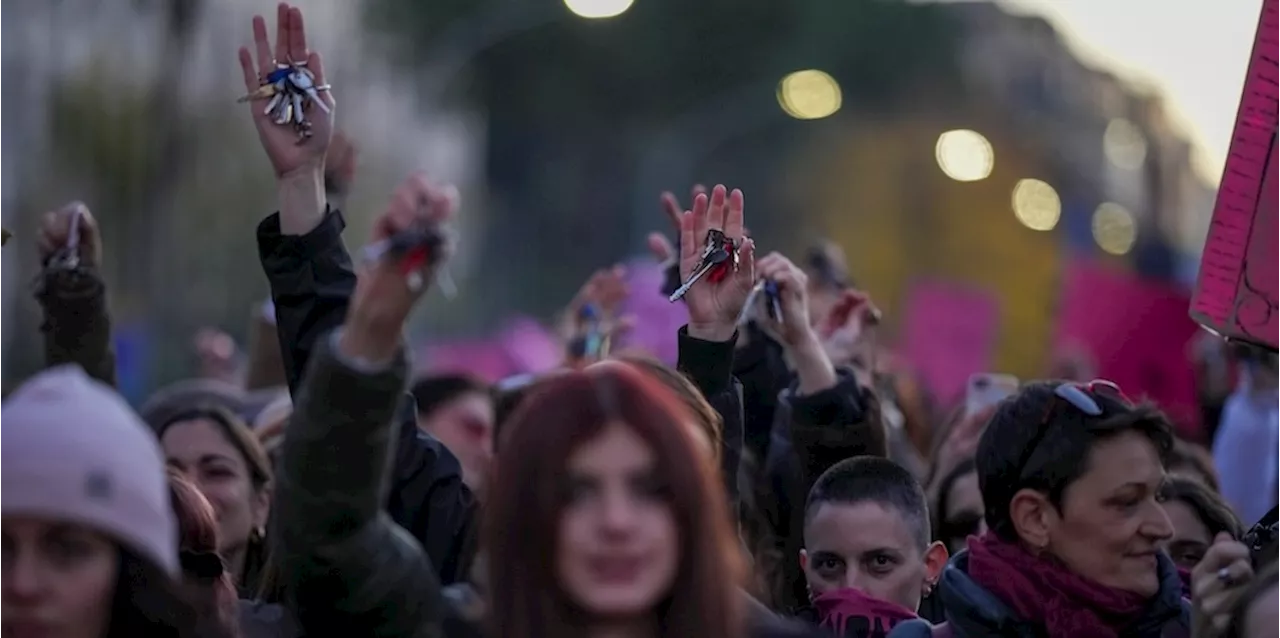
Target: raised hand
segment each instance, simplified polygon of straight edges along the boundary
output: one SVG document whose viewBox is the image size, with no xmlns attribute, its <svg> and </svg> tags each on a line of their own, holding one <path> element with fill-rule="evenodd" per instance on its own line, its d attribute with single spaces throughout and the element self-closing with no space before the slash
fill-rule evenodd
<svg viewBox="0 0 1280 638">
<path fill-rule="evenodd" d="M 736 331 L 736 321 L 755 282 L 754 267 L 754 245 L 751 240 L 744 237 L 744 198 L 742 192 L 736 189 L 729 194 L 723 185 L 716 185 L 709 198 L 706 194 L 699 194 L 694 199 L 692 210 L 685 211 L 680 217 L 680 273 L 682 280 L 687 280 L 699 266 L 707 234 L 711 230 L 719 230 L 738 245 L 739 264 L 722 279 L 713 282 L 711 276 L 704 276 L 691 287 L 684 296 L 690 318 L 688 326 L 689 335 L 696 338 L 715 341 L 728 341 Z"/>
<path fill-rule="evenodd" d="M 804 272 L 785 256 L 777 252 L 773 252 L 756 261 L 756 275 L 762 281 L 772 281 L 777 285 L 781 311 L 781 322 L 774 320 L 765 312 L 757 313 L 756 320 L 769 332 L 775 335 L 785 346 L 794 347 L 807 340 L 817 341 L 817 337 L 810 325 L 808 302 L 808 277 Z M 757 298 L 764 304 L 763 295 Z"/>
<path fill-rule="evenodd" d="M 39 232 L 38 247 L 41 262 L 46 263 L 57 253 L 67 247 L 72 234 L 72 221 L 78 214 L 77 243 L 78 260 L 82 265 L 96 268 L 101 264 L 102 244 L 99 230 L 95 219 L 85 204 L 77 201 L 69 203 L 58 210 L 47 212 L 43 215 Z"/>
<path fill-rule="evenodd" d="M 597 356 L 607 355 L 607 345 L 634 327 L 634 317 L 620 315 L 621 306 L 629 294 L 625 267 L 617 265 L 610 268 L 598 270 L 589 278 L 562 313 L 559 325 L 559 333 L 564 343 L 568 344 L 571 358 L 576 357 L 575 349 L 593 336 L 589 333 L 593 331 L 603 347 Z M 590 306 L 591 317 L 584 317 L 584 308 Z M 578 364 L 592 363 L 584 357 Z"/>
<path fill-rule="evenodd" d="M 332 135 L 335 103 L 330 90 L 324 88 L 318 92 L 318 96 L 328 108 L 328 113 L 314 105 L 306 107 L 306 117 L 311 123 L 311 136 L 301 140 L 292 126 L 276 124 L 265 111 L 266 100 L 251 100 L 248 105 L 262 145 L 278 178 L 303 170 L 322 171 Z M 262 86 L 267 75 L 277 69 L 277 63 L 305 64 L 314 77 L 314 83 L 318 88 L 327 87 L 320 53 L 309 51 L 301 9 L 280 2 L 277 12 L 276 39 L 274 49 L 269 40 L 265 19 L 261 16 L 253 17 L 253 34 L 257 63 L 247 47 L 240 47 L 239 58 L 247 93 L 252 93 Z"/>
<path fill-rule="evenodd" d="M 434 270 L 443 260 L 427 259 L 418 271 L 406 271 L 395 260 L 381 260 L 369 264 L 359 273 L 358 282 L 349 307 L 342 340 L 346 354 L 378 360 L 388 360 L 398 347 L 403 325 L 415 303 L 426 290 L 426 286 L 414 282 L 431 282 Z M 375 221 L 371 235 L 372 241 L 377 242 L 422 225 L 440 225 L 449 221 L 454 214 L 458 203 L 457 189 L 450 185 L 435 185 L 424 174 L 414 174 L 397 188 L 385 212 Z"/>
<path fill-rule="evenodd" d="M 653 232 L 648 237 L 648 247 L 655 260 L 661 263 L 667 263 L 677 258 L 676 250 L 665 233 Z M 675 232 L 679 234 L 680 226 L 680 220 L 684 211 L 674 193 L 667 191 L 661 194 L 660 201 L 663 211 Z M 690 202 L 700 194 L 705 195 L 707 191 L 704 185 L 698 184 L 692 188 Z"/>
<path fill-rule="evenodd" d="M 1201 560 L 1191 571 L 1191 598 L 1198 625 L 1206 622 L 1217 632 L 1223 632 L 1229 623 L 1234 600 L 1239 591 L 1254 577 L 1249 550 L 1244 544 L 1237 541 L 1227 532 L 1219 532 Z"/>
</svg>

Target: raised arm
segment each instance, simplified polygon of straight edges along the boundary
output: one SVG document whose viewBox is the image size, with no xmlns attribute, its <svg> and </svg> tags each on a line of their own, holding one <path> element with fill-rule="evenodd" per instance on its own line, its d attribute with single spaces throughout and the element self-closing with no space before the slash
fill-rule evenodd
<svg viewBox="0 0 1280 638">
<path fill-rule="evenodd" d="M 68 363 L 79 364 L 91 377 L 114 387 L 116 383 L 115 356 L 111 341 L 111 320 L 107 304 L 105 283 L 100 270 L 102 247 L 97 222 L 84 203 L 73 202 L 58 210 L 46 213 L 42 221 L 39 240 L 39 250 L 43 267 L 36 290 L 36 297 L 44 311 L 41 329 L 44 345 L 46 365 L 50 367 Z"/>
<path fill-rule="evenodd" d="M 297 396 L 295 412 L 286 434 L 276 492 L 279 551 L 289 600 L 308 635 L 437 636 L 448 612 L 434 567 L 421 546 L 382 510 L 383 496 L 389 486 L 397 441 L 397 414 L 408 372 L 402 341 L 403 325 L 423 286 L 414 282 L 430 281 L 430 273 L 405 274 L 397 263 L 379 263 L 361 276 L 342 326 L 319 341 Z M 385 238 L 424 222 L 443 222 L 452 211 L 452 199 L 417 175 L 400 187 L 374 229 L 374 238 Z"/>
</svg>

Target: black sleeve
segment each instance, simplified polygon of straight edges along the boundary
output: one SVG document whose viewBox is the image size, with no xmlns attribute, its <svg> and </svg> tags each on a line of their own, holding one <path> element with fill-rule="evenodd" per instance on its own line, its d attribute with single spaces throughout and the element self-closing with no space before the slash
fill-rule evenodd
<svg viewBox="0 0 1280 638">
<path fill-rule="evenodd" d="M 738 505 L 738 472 L 741 461 L 743 441 L 743 419 L 742 388 L 732 376 L 736 336 L 725 342 L 706 341 L 688 336 L 687 325 L 678 331 L 678 359 L 677 368 L 691 379 L 714 409 L 720 414 L 723 422 L 722 440 L 720 453 L 722 477 L 730 498 L 732 511 L 736 512 Z"/>
<path fill-rule="evenodd" d="M 790 382 L 790 372 L 784 358 L 782 347 L 753 323 L 746 325 L 747 337 L 746 344 L 735 352 L 733 376 L 740 381 L 743 387 L 744 406 L 744 440 L 745 450 L 750 452 L 759 465 L 767 458 L 774 415 L 777 409 L 779 393 L 786 389 Z"/>
<path fill-rule="evenodd" d="M 72 270 L 44 270 L 35 294 L 43 310 L 42 332 L 45 354 L 45 365 L 51 367 L 68 363 L 78 364 L 93 378 L 112 387 L 116 385 L 115 357 L 111 342 L 111 322 L 106 300 L 106 288 L 100 272 L 95 269 L 83 266 Z"/>
<path fill-rule="evenodd" d="M 341 239 L 345 224 L 340 212 L 328 209 L 321 223 L 305 235 L 282 235 L 279 214 L 275 213 L 261 222 L 257 230 L 259 258 L 270 285 L 276 311 L 277 331 L 290 392 L 295 395 L 303 372 L 320 337 L 342 324 L 355 286 L 356 278 L 351 259 Z"/>
</svg>

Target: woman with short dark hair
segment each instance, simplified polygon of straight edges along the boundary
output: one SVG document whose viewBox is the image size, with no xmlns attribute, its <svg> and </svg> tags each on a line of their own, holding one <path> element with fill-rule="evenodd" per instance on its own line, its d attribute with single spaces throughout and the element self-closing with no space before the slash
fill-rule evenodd
<svg viewBox="0 0 1280 638">
<path fill-rule="evenodd" d="M 1064 382 L 1032 382 L 1000 404 L 980 440 L 975 459 L 989 533 L 969 540 L 968 549 L 955 557 L 944 573 L 941 594 L 951 635 L 960 637 L 989 636 L 1108 637 L 1163 638 L 1188 632 L 1188 611 L 1176 566 L 1161 549 L 1173 531 L 1160 499 L 1166 479 L 1164 463 L 1172 444 L 1171 425 L 1157 409 L 1131 403 L 1114 383 L 1098 380 L 1087 384 Z M 894 637 L 921 635 L 919 624 L 895 627 Z"/>
</svg>

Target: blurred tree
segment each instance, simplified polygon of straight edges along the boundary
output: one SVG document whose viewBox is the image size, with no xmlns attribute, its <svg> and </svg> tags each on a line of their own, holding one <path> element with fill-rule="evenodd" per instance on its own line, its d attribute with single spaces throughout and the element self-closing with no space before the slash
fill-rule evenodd
<svg viewBox="0 0 1280 638">
<path fill-rule="evenodd" d="M 502 246 L 503 262 L 539 264 L 545 275 L 532 282 L 518 269 L 489 268 L 475 285 L 503 294 L 509 307 L 548 313 L 571 294 L 573 284 L 599 265 L 622 258 L 640 242 L 628 220 L 632 200 L 649 194 L 629 192 L 639 155 L 663 125 L 753 82 L 766 85 L 794 69 L 816 67 L 829 71 L 845 91 L 845 118 L 858 110 L 894 105 L 906 89 L 924 83 L 944 85 L 955 76 L 953 29 L 944 7 L 880 0 L 777 2 L 770 0 L 638 0 L 624 15 L 608 20 L 582 20 L 571 15 L 558 0 L 444 0 L 428 3 L 406 0 L 372 0 L 367 17 L 374 26 L 401 36 L 393 48 L 411 69 L 434 63 L 422 57 L 441 54 L 431 46 L 460 24 L 496 20 L 509 11 L 545 11 L 548 19 L 495 39 L 474 56 L 470 82 L 453 81 L 451 88 L 485 105 L 489 118 L 488 173 L 496 202 L 519 202 L 518 209 L 495 210 L 488 245 Z M 783 135 L 781 147 L 732 139 L 739 162 L 777 162 L 798 135 Z M 775 187 L 772 183 L 745 184 L 752 192 L 763 196 Z M 786 117 L 766 98 L 759 108 L 774 109 L 781 123 Z M 688 185 L 671 183 L 668 187 L 683 191 Z M 653 228 L 663 228 L 655 211 Z M 714 149 L 690 149 L 704 155 Z"/>
</svg>

